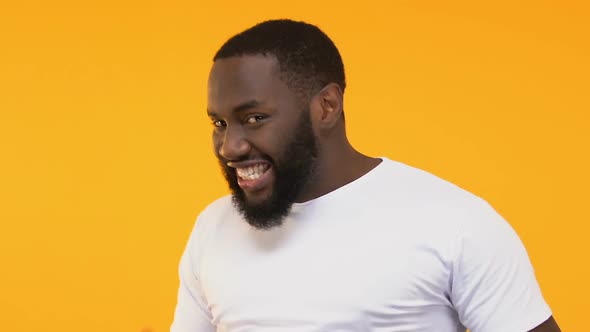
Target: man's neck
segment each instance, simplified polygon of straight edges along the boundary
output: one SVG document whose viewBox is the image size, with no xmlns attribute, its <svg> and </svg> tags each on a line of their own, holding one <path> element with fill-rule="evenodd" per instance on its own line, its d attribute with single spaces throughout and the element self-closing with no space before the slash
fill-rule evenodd
<svg viewBox="0 0 590 332">
<path fill-rule="evenodd" d="M 333 150 L 328 154 L 321 151 L 320 156 L 325 156 L 324 158 L 320 157 L 316 166 L 314 174 L 306 188 L 297 200 L 300 203 L 308 201 L 324 195 L 337 189 L 361 177 L 377 166 L 381 161 L 381 159 L 369 157 L 355 150 L 350 144 L 346 144 L 343 149 Z"/>
</svg>

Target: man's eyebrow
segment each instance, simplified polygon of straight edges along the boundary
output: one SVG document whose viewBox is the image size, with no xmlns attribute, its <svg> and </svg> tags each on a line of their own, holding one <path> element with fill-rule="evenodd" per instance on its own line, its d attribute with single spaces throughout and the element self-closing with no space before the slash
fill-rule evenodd
<svg viewBox="0 0 590 332">
<path fill-rule="evenodd" d="M 234 113 L 238 113 L 246 111 L 250 109 L 255 108 L 261 105 L 262 103 L 257 100 L 251 100 L 240 104 L 232 109 L 233 114 Z M 216 117 L 219 115 L 215 112 L 211 111 L 208 108 L 207 112 L 210 117 Z"/>
<path fill-rule="evenodd" d="M 258 107 L 262 103 L 256 100 L 250 100 L 250 101 L 243 103 L 235 107 L 234 106 L 233 112 L 236 113 L 242 112 L 250 109 Z"/>
</svg>

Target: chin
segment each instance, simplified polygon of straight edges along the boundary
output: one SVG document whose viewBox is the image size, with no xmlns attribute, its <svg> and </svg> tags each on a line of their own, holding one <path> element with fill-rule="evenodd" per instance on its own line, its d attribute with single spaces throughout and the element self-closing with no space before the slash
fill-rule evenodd
<svg viewBox="0 0 590 332">
<path fill-rule="evenodd" d="M 272 197 L 272 193 L 268 193 L 265 191 L 261 192 L 253 193 L 244 193 L 243 195 L 245 199 L 247 205 L 253 208 L 266 205 L 270 203 Z"/>
</svg>

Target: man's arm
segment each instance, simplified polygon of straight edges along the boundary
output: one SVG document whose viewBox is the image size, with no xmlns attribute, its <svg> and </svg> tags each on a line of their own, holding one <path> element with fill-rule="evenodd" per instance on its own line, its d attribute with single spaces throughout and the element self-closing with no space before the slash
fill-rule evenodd
<svg viewBox="0 0 590 332">
<path fill-rule="evenodd" d="M 194 227 L 180 261 L 179 268 L 179 275 L 180 283 L 178 293 L 178 298 L 173 320 L 170 331 L 173 332 L 215 332 L 216 327 L 211 324 L 211 318 L 204 300 L 200 286 L 199 280 L 197 278 L 195 262 L 192 255 L 194 249 L 193 244 L 197 226 Z"/>
<path fill-rule="evenodd" d="M 543 297 L 526 250 L 515 231 L 489 204 L 481 201 L 466 207 L 467 219 L 461 219 L 455 257 L 452 274 L 451 300 L 463 325 L 474 332 L 516 331 L 543 332 L 560 332 L 552 317 L 551 310 Z"/>
<path fill-rule="evenodd" d="M 546 320 L 546 321 L 529 332 L 559 332 L 561 331 L 559 327 L 553 317 L 552 315 L 550 318 Z"/>
</svg>

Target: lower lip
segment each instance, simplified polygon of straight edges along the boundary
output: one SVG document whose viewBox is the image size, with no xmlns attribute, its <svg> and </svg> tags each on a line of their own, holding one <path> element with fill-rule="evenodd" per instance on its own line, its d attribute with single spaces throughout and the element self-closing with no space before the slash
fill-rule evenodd
<svg viewBox="0 0 590 332">
<path fill-rule="evenodd" d="M 242 190 L 249 192 L 255 192 L 260 190 L 267 186 L 271 180 L 273 171 L 273 167 L 269 167 L 260 177 L 254 180 L 247 180 L 243 179 L 238 176 L 238 184 Z"/>
</svg>

